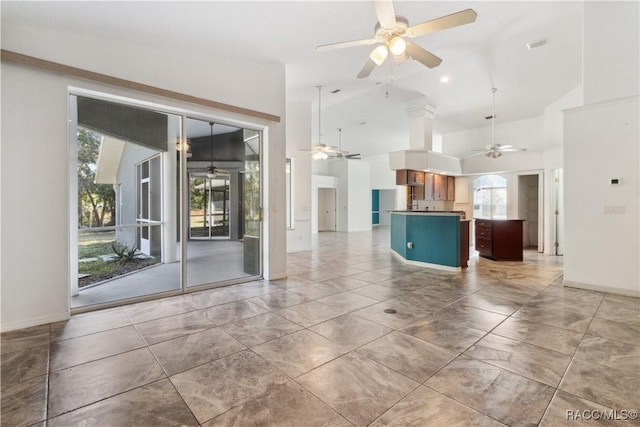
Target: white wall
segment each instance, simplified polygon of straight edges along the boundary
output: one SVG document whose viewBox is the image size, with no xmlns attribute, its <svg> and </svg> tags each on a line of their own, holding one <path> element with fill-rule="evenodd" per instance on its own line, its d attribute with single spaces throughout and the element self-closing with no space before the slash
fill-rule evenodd
<svg viewBox="0 0 640 427">
<path fill-rule="evenodd" d="M 565 264 L 565 284 L 580 287 L 640 296 L 640 221 L 639 206 L 640 188 L 639 73 L 640 51 L 639 28 L 639 4 L 635 2 L 584 2 L 584 106 L 566 111 L 564 119 L 564 143 Z M 622 178 L 622 186 L 609 186 L 610 178 Z M 612 207 L 618 213 L 608 214 Z"/>
<path fill-rule="evenodd" d="M 262 63 L 178 52 L 138 45 L 19 26 L 2 24 L 2 48 L 166 89 L 279 115 L 284 121 L 278 124 L 238 115 L 124 90 L 3 62 L 1 67 L 2 85 L 2 240 L 1 278 L 2 294 L 2 331 L 65 319 L 69 314 L 69 178 L 69 149 L 68 96 L 69 86 L 78 87 L 190 110 L 197 114 L 263 127 L 266 138 L 264 149 L 265 221 L 264 275 L 268 278 L 284 277 L 286 273 L 286 255 L 284 171 L 285 147 L 284 123 L 285 109 L 285 77 L 283 65 Z M 36 198 L 24 188 L 42 188 L 46 176 L 46 191 L 39 191 Z M 25 173 L 22 160 L 27 158 L 31 170 L 37 170 L 37 174 Z M 189 68 L 184 64 L 199 64 Z M 86 52 L 100 52 L 92 56 Z"/>
<path fill-rule="evenodd" d="M 570 285 L 640 296 L 640 278 L 638 267 L 640 259 L 639 168 L 639 97 L 632 97 L 619 100 L 585 106 L 567 111 L 565 117 L 565 164 L 564 171 L 565 193 L 565 282 Z M 605 208 L 609 206 L 619 207 L 625 211 L 621 214 L 605 214 Z M 622 185 L 615 187 L 609 185 L 609 178 L 621 178 Z"/>
<path fill-rule="evenodd" d="M 638 58 L 638 42 L 640 38 L 640 27 L 639 23 L 640 9 L 640 3 L 636 1 L 588 1 L 583 4 L 584 9 L 583 50 L 583 67 L 584 101 L 586 105 L 640 94 L 640 66 Z"/>
<path fill-rule="evenodd" d="M 371 189 L 396 189 L 396 172 L 389 167 L 389 153 L 366 157 L 362 161 L 369 164 Z"/>
<path fill-rule="evenodd" d="M 301 148 L 311 148 L 311 103 L 288 103 L 286 111 L 287 117 L 286 131 L 287 135 L 287 157 L 292 159 L 293 227 L 287 231 L 287 252 L 311 250 L 312 216 L 311 166 L 312 162 L 310 153 L 300 151 Z"/>
<path fill-rule="evenodd" d="M 348 232 L 371 230 L 372 226 L 371 210 L 372 200 L 370 181 L 370 169 L 368 163 L 355 160 L 344 161 L 347 166 L 349 191 L 347 203 L 348 209 Z"/>
<path fill-rule="evenodd" d="M 544 234 L 543 239 L 544 243 L 544 253 L 548 255 L 555 254 L 556 226 L 556 184 L 554 180 L 555 170 L 563 168 L 564 116 L 563 110 L 583 105 L 583 85 L 581 84 L 545 108 L 543 117 L 542 140 L 545 147 L 544 158 L 544 190 L 542 198 L 544 213 Z M 564 209 L 559 211 L 557 215 L 564 216 Z M 564 220 L 559 217 L 561 225 Z M 564 230 L 559 230 L 561 236 Z"/>
</svg>

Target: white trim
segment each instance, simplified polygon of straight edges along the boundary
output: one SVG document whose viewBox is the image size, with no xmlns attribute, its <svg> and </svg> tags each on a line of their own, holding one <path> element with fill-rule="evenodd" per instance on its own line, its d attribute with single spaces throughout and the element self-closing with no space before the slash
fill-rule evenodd
<svg viewBox="0 0 640 427">
<path fill-rule="evenodd" d="M 454 272 L 458 272 L 462 271 L 462 267 L 454 267 L 437 264 L 422 262 L 418 261 L 408 260 L 394 250 L 394 249 L 390 249 L 391 253 L 404 263 L 410 265 L 436 269 L 444 271 Z"/>
<path fill-rule="evenodd" d="M 17 322 L 3 323 L 0 328 L 0 332 L 4 333 L 15 330 L 57 322 L 68 320 L 70 317 L 70 312 L 57 314 L 39 317 Z"/>
<path fill-rule="evenodd" d="M 634 290 L 624 288 L 604 286 L 598 285 L 589 284 L 578 282 L 569 281 L 563 280 L 563 286 L 568 287 L 588 290 L 620 295 L 634 297 L 640 297 L 640 289 Z"/>
</svg>

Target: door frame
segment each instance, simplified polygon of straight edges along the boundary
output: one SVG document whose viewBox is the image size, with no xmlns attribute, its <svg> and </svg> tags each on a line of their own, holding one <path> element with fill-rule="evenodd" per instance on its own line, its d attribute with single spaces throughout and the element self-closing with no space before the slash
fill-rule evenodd
<svg viewBox="0 0 640 427">
<path fill-rule="evenodd" d="M 180 117 L 181 121 L 180 137 L 176 142 L 176 149 L 187 146 L 186 125 L 187 118 L 215 122 L 257 132 L 260 140 L 259 174 L 260 184 L 259 196 L 260 210 L 264 204 L 267 185 L 265 178 L 265 171 L 268 167 L 268 156 L 264 155 L 268 137 L 269 124 L 260 124 L 248 116 L 242 120 L 218 116 L 212 110 L 205 113 L 195 113 L 184 106 L 172 106 L 142 99 L 144 97 L 132 98 L 105 92 L 69 86 L 67 92 L 68 105 L 70 158 L 69 165 L 69 242 L 69 303 L 71 298 L 78 295 L 78 253 L 77 244 L 78 238 L 77 215 L 78 194 L 77 165 L 77 133 L 78 125 L 76 97 L 85 97 Z M 265 223 L 261 217 L 259 227 L 259 274 L 215 283 L 192 286 L 187 286 L 186 275 L 186 248 L 188 220 L 188 198 L 187 163 L 186 156 L 179 156 L 178 170 L 179 210 L 179 226 L 180 278 L 180 285 L 179 289 L 101 303 L 89 306 L 70 307 L 70 314 L 86 312 L 156 299 L 256 280 L 264 276 L 266 238 L 265 233 Z M 181 105 L 180 100 L 166 98 L 168 104 Z M 167 155 L 172 153 L 170 143 Z M 161 168 L 164 160 L 161 154 L 157 154 L 161 157 Z M 163 192 L 162 197 L 167 197 Z"/>
</svg>

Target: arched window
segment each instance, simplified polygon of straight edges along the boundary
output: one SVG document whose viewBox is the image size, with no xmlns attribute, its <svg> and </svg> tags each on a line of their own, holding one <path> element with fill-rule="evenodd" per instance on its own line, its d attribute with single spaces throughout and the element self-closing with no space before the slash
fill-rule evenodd
<svg viewBox="0 0 640 427">
<path fill-rule="evenodd" d="M 507 207 L 507 198 L 506 179 L 497 175 L 486 175 L 478 178 L 473 181 L 474 195 L 474 209 L 473 213 L 475 218 L 500 219 L 506 219 Z"/>
</svg>

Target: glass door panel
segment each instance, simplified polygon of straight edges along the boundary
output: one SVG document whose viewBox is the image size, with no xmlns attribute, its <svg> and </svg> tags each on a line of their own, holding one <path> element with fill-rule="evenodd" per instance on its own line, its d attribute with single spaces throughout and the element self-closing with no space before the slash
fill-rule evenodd
<svg viewBox="0 0 640 427">
<path fill-rule="evenodd" d="M 187 226 L 189 238 L 186 249 L 186 284 L 190 287 L 238 281 L 261 274 L 260 249 L 260 187 L 260 132 L 188 118 L 186 122 L 187 135 L 192 155 L 186 160 L 189 186 L 188 203 L 189 220 Z M 247 131 L 250 138 L 247 142 Z"/>
<path fill-rule="evenodd" d="M 70 96 L 70 104 L 77 114 L 71 114 L 72 140 L 72 153 L 76 153 L 73 173 L 76 177 L 78 207 L 77 254 L 71 258 L 77 266 L 77 277 L 71 285 L 71 308 L 79 308 L 132 299 L 164 292 L 181 290 L 180 211 L 180 151 L 176 149 L 176 142 L 182 139 L 182 116 L 155 111 L 137 106 L 77 96 Z M 134 129 L 123 124 L 123 117 L 127 117 L 141 126 Z"/>
</svg>

